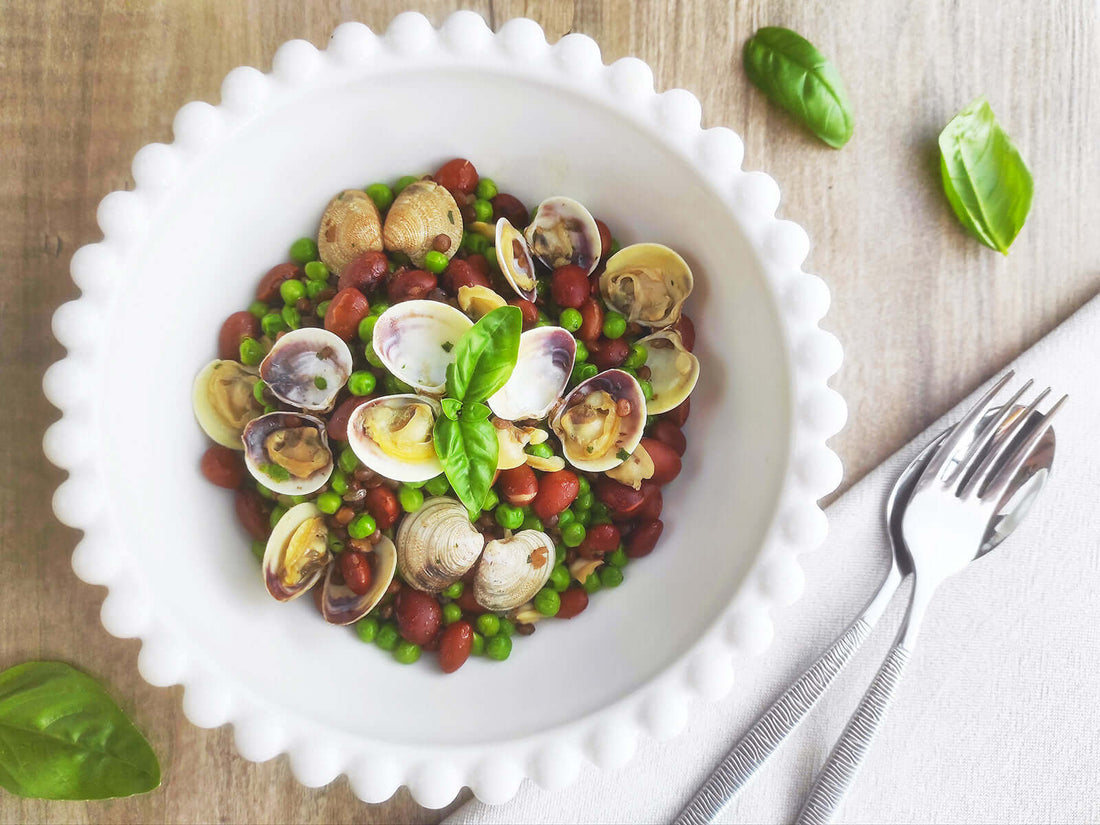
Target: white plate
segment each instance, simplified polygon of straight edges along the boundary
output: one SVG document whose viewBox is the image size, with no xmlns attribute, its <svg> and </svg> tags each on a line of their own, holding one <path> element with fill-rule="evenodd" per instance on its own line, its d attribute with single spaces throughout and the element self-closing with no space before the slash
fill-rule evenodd
<svg viewBox="0 0 1100 825">
<path fill-rule="evenodd" d="M 45 438 L 47 456 L 70 473 L 53 500 L 58 518 L 85 531 L 72 562 L 81 579 L 111 588 L 102 609 L 103 625 L 118 637 L 141 637 L 140 672 L 154 685 L 184 684 L 184 711 L 199 727 L 233 724 L 241 754 L 257 762 L 287 751 L 294 773 L 306 785 L 319 787 L 345 772 L 364 801 L 383 801 L 402 783 L 427 807 L 447 804 L 464 784 L 489 803 L 509 799 L 525 776 L 550 789 L 571 782 L 584 758 L 604 767 L 627 761 L 639 734 L 670 736 L 684 724 L 691 696 L 720 697 L 733 685 L 733 656 L 764 650 L 770 639 L 769 607 L 798 597 L 802 578 L 794 556 L 823 540 L 826 520 L 814 502 L 840 482 L 842 468 L 824 440 L 843 426 L 846 406 L 825 382 L 842 360 L 838 341 L 816 328 L 830 297 L 823 281 L 800 270 L 809 239 L 798 225 L 774 218 L 780 191 L 767 174 L 741 172 L 742 141 L 727 128 L 700 129 L 700 103 L 682 89 L 655 94 L 649 67 L 630 57 L 605 67 L 593 40 L 572 34 L 550 47 L 535 22 L 512 19 L 494 36 L 476 14 L 459 11 L 437 31 L 419 14 L 402 14 L 382 37 L 355 23 L 340 26 L 324 53 L 300 40 L 279 47 L 271 75 L 243 66 L 226 77 L 219 106 L 190 102 L 175 117 L 173 145 L 146 145 L 132 163 L 136 189 L 107 195 L 97 213 L 106 238 L 75 253 L 71 274 L 84 295 L 58 309 L 52 327 L 69 354 L 45 374 L 45 393 L 64 413 Z M 346 631 L 325 625 L 309 603 L 279 604 L 268 597 L 227 493 L 204 482 L 197 465 L 206 443 L 191 414 L 190 387 L 195 372 L 214 355 L 216 333 L 224 316 L 247 305 L 258 279 L 299 236 L 312 234 L 333 191 L 431 170 L 454 155 L 465 157 L 530 206 L 551 193 L 574 196 L 610 225 L 622 242 L 660 241 L 679 250 L 694 268 L 697 287 L 688 307 L 697 327 L 702 376 L 694 396 L 683 474 L 665 495 L 666 534 L 651 557 L 630 564 L 621 589 L 596 595 L 578 620 L 545 623 L 502 664 L 476 659 L 448 678 L 427 662 L 406 668 Z"/>
</svg>

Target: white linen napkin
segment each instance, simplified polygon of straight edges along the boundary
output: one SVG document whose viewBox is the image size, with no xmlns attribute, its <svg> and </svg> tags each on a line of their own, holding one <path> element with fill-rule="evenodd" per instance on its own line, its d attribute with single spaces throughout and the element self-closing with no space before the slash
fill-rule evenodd
<svg viewBox="0 0 1100 825">
<path fill-rule="evenodd" d="M 1016 360 L 1012 390 L 1028 377 L 1071 397 L 1056 420 L 1057 450 L 1051 478 L 1028 518 L 1001 547 L 944 584 L 932 602 L 912 659 L 889 714 L 839 815 L 839 821 L 875 823 L 1100 821 L 1100 534 L 1097 530 L 1100 469 L 1097 422 L 1100 411 L 1100 300 L 1099 296 Z M 978 397 L 980 389 L 860 482 L 829 508 L 830 538 L 819 551 L 801 557 L 806 583 L 803 598 L 776 614 L 774 643 L 758 658 L 734 662 L 738 681 L 721 703 L 695 703 L 685 730 L 670 742 L 643 741 L 631 762 L 607 773 L 586 765 L 575 785 L 551 794 L 526 781 L 512 802 L 492 807 L 474 800 L 456 811 L 446 823 L 670 822 L 749 724 L 846 626 L 878 586 L 890 553 L 881 525 L 885 497 L 901 469 L 932 436 L 957 419 Z M 900 593 L 866 644 L 803 723 L 721 816 L 723 822 L 780 823 L 793 821 L 817 771 L 892 642 L 906 601 Z"/>
</svg>

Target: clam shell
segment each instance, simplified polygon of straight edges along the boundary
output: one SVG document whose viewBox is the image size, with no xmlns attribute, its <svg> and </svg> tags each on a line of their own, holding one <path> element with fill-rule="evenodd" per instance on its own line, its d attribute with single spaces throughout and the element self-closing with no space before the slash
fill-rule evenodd
<svg viewBox="0 0 1100 825">
<path fill-rule="evenodd" d="M 320 224 L 317 241 L 320 259 L 332 271 L 339 274 L 347 264 L 367 251 L 379 251 L 383 250 L 381 217 L 374 201 L 362 190 L 345 190 L 331 200 L 324 211 Z"/>
<path fill-rule="evenodd" d="M 463 285 L 458 289 L 457 300 L 462 311 L 472 319 L 476 321 L 493 310 L 507 305 L 503 297 L 490 288 L 478 285 L 474 286 Z"/>
<path fill-rule="evenodd" d="M 521 334 L 517 361 L 510 377 L 501 389 L 487 400 L 490 408 L 499 418 L 510 420 L 540 419 L 545 417 L 564 391 L 572 371 L 576 354 L 576 339 L 562 327 L 538 327 Z"/>
<path fill-rule="evenodd" d="M 484 537 L 470 522 L 465 506 L 455 499 L 448 497 L 431 497 L 419 509 L 405 517 L 400 524 L 396 536 L 397 566 L 403 580 L 416 589 L 437 594 L 456 581 L 475 564 L 485 545 Z"/>
<path fill-rule="evenodd" d="M 260 374 L 273 394 L 283 402 L 302 409 L 324 411 L 330 410 L 338 393 L 348 380 L 353 368 L 352 355 L 346 343 L 332 332 L 318 328 L 302 328 L 285 333 L 277 340 L 260 365 Z"/>
<path fill-rule="evenodd" d="M 653 477 L 655 470 L 655 465 L 647 450 L 640 443 L 627 459 L 618 466 L 606 471 L 607 476 L 636 490 L 640 490 L 642 482 Z"/>
<path fill-rule="evenodd" d="M 549 437 L 546 431 L 536 427 L 518 427 L 511 422 L 498 418 L 494 418 L 493 422 L 498 438 L 498 460 L 497 469 L 511 469 L 519 466 L 533 458 L 525 452 L 525 447 L 529 444 L 539 444 L 545 442 Z"/>
<path fill-rule="evenodd" d="M 234 361 L 226 360 L 213 360 L 198 373 L 193 384 L 192 400 L 195 417 L 205 433 L 218 444 L 236 450 L 243 450 L 241 437 L 245 424 L 262 414 L 262 409 L 252 394 L 253 386 L 258 379 L 253 369 Z M 234 415 L 229 409 L 236 409 L 238 414 Z M 243 383 L 247 383 L 247 394 L 245 390 Z"/>
<path fill-rule="evenodd" d="M 699 378 L 700 364 L 696 356 L 684 348 L 680 334 L 676 330 L 666 329 L 641 339 L 637 343 L 646 346 L 648 353 L 645 365 L 650 371 L 649 381 L 653 389 L 653 396 L 647 403 L 648 414 L 655 415 L 670 411 L 680 405 L 691 394 Z"/>
<path fill-rule="evenodd" d="M 486 544 L 476 571 L 473 585 L 476 602 L 488 610 L 500 612 L 517 608 L 530 601 L 549 580 L 555 561 L 555 546 L 553 540 L 542 531 L 524 530 L 507 538 L 490 541 Z"/>
<path fill-rule="evenodd" d="M 536 297 L 536 276 L 534 263 L 524 237 L 507 219 L 502 217 L 498 220 L 495 230 L 495 253 L 499 267 L 505 279 L 520 297 L 533 302 Z"/>
<path fill-rule="evenodd" d="M 590 212 L 576 200 L 561 195 L 545 199 L 539 206 L 532 221 L 524 232 L 531 253 L 552 270 L 570 263 L 579 266 L 589 274 L 596 268 L 602 254 L 602 243 L 599 230 Z"/>
<path fill-rule="evenodd" d="M 350 414 L 348 426 L 349 445 L 359 460 L 370 469 L 389 479 L 405 482 L 427 481 L 443 472 L 443 468 L 436 454 L 432 437 L 435 419 L 441 412 L 440 403 L 431 398 L 413 394 L 400 394 L 366 400 Z"/>
<path fill-rule="evenodd" d="M 397 554 L 394 543 L 383 535 L 368 556 L 371 565 L 372 579 L 371 586 L 364 595 L 355 594 L 341 581 L 337 564 L 331 564 L 326 571 L 321 601 L 321 612 L 327 622 L 338 625 L 350 625 L 369 613 L 378 603 L 385 594 L 395 575 Z"/>
<path fill-rule="evenodd" d="M 246 466 L 254 478 L 273 492 L 288 495 L 304 495 L 314 492 L 324 486 L 333 471 L 333 461 L 328 442 L 325 424 L 317 418 L 309 415 L 289 412 L 273 412 L 254 419 L 246 426 L 241 436 Z M 265 466 L 280 463 L 273 459 L 268 450 L 267 439 L 279 430 L 292 430 L 311 429 L 316 431 L 324 462 L 306 475 L 299 476 L 292 473 L 288 479 L 278 480 L 263 470 Z"/>
<path fill-rule="evenodd" d="M 328 532 L 323 513 L 312 503 L 306 502 L 290 508 L 274 527 L 266 545 L 262 566 L 265 584 L 269 593 L 278 601 L 290 601 L 308 591 L 320 578 L 332 561 L 326 542 Z M 288 582 L 285 572 L 288 551 L 296 540 L 300 549 L 307 550 L 313 558 L 301 566 L 298 574 L 303 574 L 297 582 Z"/>
<path fill-rule="evenodd" d="M 562 443 L 565 458 L 573 466 L 584 471 L 596 472 L 609 470 L 621 464 L 638 445 L 642 437 L 647 415 L 645 399 L 638 381 L 631 375 L 621 370 L 607 370 L 581 383 L 565 398 L 551 421 L 551 427 Z M 623 401 L 629 409 L 623 414 L 618 413 Z"/>
<path fill-rule="evenodd" d="M 463 222 L 457 203 L 447 189 L 433 181 L 419 180 L 409 185 L 401 191 L 389 209 L 382 231 L 383 243 L 387 250 L 404 252 L 418 268 L 423 265 L 426 254 L 434 249 L 433 245 L 437 236 L 443 235 L 449 238 L 450 244 L 443 254 L 450 258 L 457 252 L 462 239 Z"/>
<path fill-rule="evenodd" d="M 372 342 L 375 352 L 389 371 L 406 383 L 428 394 L 440 394 L 444 391 L 447 367 L 455 360 L 455 346 L 460 338 L 474 323 L 457 308 L 440 302 L 427 300 L 409 300 L 394 305 L 381 314 L 374 328 Z"/>
<path fill-rule="evenodd" d="M 623 248 L 609 259 L 599 281 L 601 293 L 609 307 L 624 315 L 628 321 L 652 328 L 668 327 L 679 319 L 683 303 L 693 290 L 693 277 L 689 266 L 678 253 L 666 246 L 654 243 L 640 243 Z"/>
</svg>

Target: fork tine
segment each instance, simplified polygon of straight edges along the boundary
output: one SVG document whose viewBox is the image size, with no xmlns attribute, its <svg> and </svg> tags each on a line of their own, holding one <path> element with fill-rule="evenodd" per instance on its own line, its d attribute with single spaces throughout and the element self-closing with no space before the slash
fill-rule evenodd
<svg viewBox="0 0 1100 825">
<path fill-rule="evenodd" d="M 994 478 L 988 489 L 981 493 L 981 500 L 994 502 L 999 501 L 1015 476 L 1038 444 L 1040 440 L 1051 427 L 1051 420 L 1068 398 L 1068 395 L 1063 395 L 1046 414 L 1040 424 L 1036 425 L 1023 443 L 1009 457 L 1006 463 Z"/>
<path fill-rule="evenodd" d="M 963 480 L 978 458 L 985 454 L 987 448 L 995 439 L 1004 423 L 1012 415 L 1017 403 L 1027 390 L 1033 385 L 1034 381 L 1030 378 L 1014 395 L 1003 404 L 996 418 L 989 423 L 969 448 L 966 455 L 960 462 L 956 469 L 946 481 L 951 484 L 956 479 Z"/>
<path fill-rule="evenodd" d="M 959 445 L 973 438 L 973 430 L 984 416 L 996 395 L 1015 374 L 1011 369 L 989 389 L 952 429 L 943 442 L 930 458 L 928 464 L 917 481 L 917 486 L 922 486 L 939 477 Z"/>
<path fill-rule="evenodd" d="M 978 466 L 968 475 L 963 472 L 956 494 L 962 498 L 980 489 L 990 477 L 994 468 L 998 466 L 1008 451 L 1014 439 L 1029 426 L 1030 418 L 1040 403 L 1052 390 L 1048 387 L 1041 392 L 1008 426 L 1002 433 L 997 434 L 997 439 L 990 445 L 989 449 L 974 453 L 974 463 Z M 965 465 L 963 469 L 971 469 Z M 1008 407 L 1009 413 L 1013 411 Z"/>
</svg>

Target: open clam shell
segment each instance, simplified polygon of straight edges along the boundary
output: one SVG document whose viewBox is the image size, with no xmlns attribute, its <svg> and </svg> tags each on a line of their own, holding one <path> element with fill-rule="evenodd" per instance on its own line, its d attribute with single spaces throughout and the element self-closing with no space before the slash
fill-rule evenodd
<svg viewBox="0 0 1100 825">
<path fill-rule="evenodd" d="M 533 457 L 526 453 L 525 449 L 528 444 L 539 444 L 545 442 L 550 435 L 546 431 L 537 427 L 519 427 L 509 421 L 499 418 L 494 418 L 493 423 L 498 439 L 498 458 L 497 469 L 511 469 L 526 463 Z"/>
<path fill-rule="evenodd" d="M 371 584 L 366 593 L 359 595 L 346 586 L 339 572 L 339 564 L 330 564 L 326 572 L 321 600 L 321 612 L 327 622 L 338 625 L 350 625 L 369 613 L 378 603 L 385 594 L 395 575 L 397 554 L 394 543 L 383 534 L 368 555 L 372 575 Z"/>
<path fill-rule="evenodd" d="M 510 377 L 501 389 L 487 400 L 488 405 L 496 416 L 512 421 L 544 418 L 566 387 L 573 367 L 576 354 L 576 339 L 562 327 L 538 327 L 521 334 L 517 361 Z"/>
<path fill-rule="evenodd" d="M 444 471 L 435 451 L 433 433 L 436 418 L 441 412 L 440 403 L 428 397 L 412 394 L 402 394 L 382 397 L 365 401 L 351 413 L 347 429 L 349 445 L 358 459 L 370 469 L 389 479 L 405 482 L 428 481 Z"/>
<path fill-rule="evenodd" d="M 241 435 L 248 422 L 262 414 L 263 409 L 253 396 L 253 386 L 259 379 L 254 370 L 237 362 L 228 360 L 214 360 L 207 364 L 197 375 L 193 385 L 192 400 L 195 417 L 205 433 L 218 444 L 236 450 L 243 449 Z"/>
<path fill-rule="evenodd" d="M 456 581 L 476 563 L 485 545 L 484 537 L 471 523 L 465 506 L 454 498 L 440 496 L 427 499 L 420 508 L 402 519 L 396 535 L 397 565 L 403 580 L 415 589 L 437 594 Z"/>
<path fill-rule="evenodd" d="M 328 531 L 323 513 L 313 504 L 306 502 L 290 508 L 274 527 L 267 543 L 262 564 L 265 584 L 269 593 L 278 601 L 290 601 L 305 593 L 318 581 L 333 559 L 327 547 Z"/>
<path fill-rule="evenodd" d="M 505 279 L 520 297 L 533 302 L 536 297 L 536 276 L 534 263 L 524 237 L 507 219 L 502 217 L 498 220 L 495 230 L 495 250 L 498 264 Z"/>
<path fill-rule="evenodd" d="M 254 478 L 273 492 L 288 495 L 305 495 L 320 489 L 327 481 L 333 471 L 333 459 L 328 443 L 325 423 L 315 417 L 291 412 L 273 412 L 254 419 L 247 424 L 241 436 L 246 466 Z"/>
<path fill-rule="evenodd" d="M 683 303 L 693 290 L 693 276 L 689 266 L 680 255 L 668 247 L 658 243 L 639 243 L 623 248 L 609 259 L 599 281 L 601 293 L 608 306 L 623 315 L 629 321 L 653 328 L 662 328 L 673 324 L 679 319 Z"/>
<path fill-rule="evenodd" d="M 583 471 L 596 472 L 612 469 L 626 460 L 638 445 L 642 437 L 647 417 L 646 402 L 641 387 L 633 376 L 621 370 L 607 370 L 581 383 L 566 397 L 551 420 L 551 427 L 562 443 L 565 458 L 573 466 Z"/>
<path fill-rule="evenodd" d="M 275 396 L 289 405 L 308 410 L 325 411 L 331 408 L 338 393 L 348 380 L 353 368 L 352 355 L 346 343 L 332 332 L 319 328 L 302 328 L 285 333 L 277 340 L 260 365 L 260 375 Z"/>
<path fill-rule="evenodd" d="M 554 196 L 543 201 L 536 210 L 536 214 L 524 233 L 531 253 L 551 270 L 569 264 L 577 265 L 590 274 L 596 267 L 602 254 L 602 244 L 598 227 L 588 209 L 575 200 L 562 196 Z"/>
<path fill-rule="evenodd" d="M 475 600 L 483 607 L 492 611 L 505 611 L 520 607 L 532 599 L 549 580 L 555 562 L 555 546 L 553 540 L 542 531 L 524 530 L 509 537 L 490 541 L 486 544 L 476 571 L 473 585 Z"/>
<path fill-rule="evenodd" d="M 409 300 L 394 305 L 381 314 L 374 328 L 372 342 L 374 350 L 387 369 L 402 381 L 428 394 L 440 394 L 444 391 L 447 367 L 455 360 L 454 348 L 458 340 L 474 323 L 459 310 L 447 304 L 429 300 Z"/>
<path fill-rule="evenodd" d="M 648 353 L 645 365 L 650 371 L 649 381 L 654 393 L 647 403 L 648 414 L 655 415 L 670 411 L 678 406 L 689 397 L 699 379 L 700 365 L 698 358 L 684 348 L 680 334 L 676 330 L 666 329 L 641 339 L 637 343 L 644 345 Z"/>
</svg>

